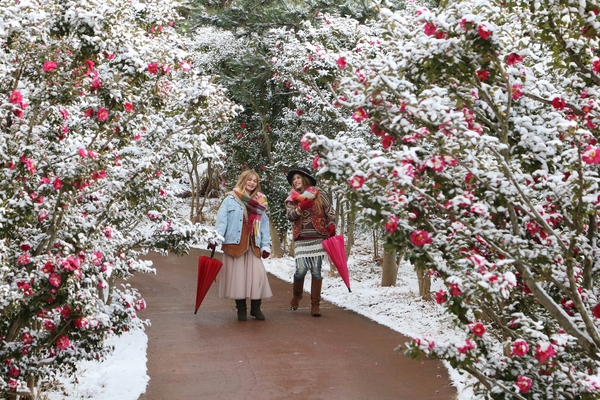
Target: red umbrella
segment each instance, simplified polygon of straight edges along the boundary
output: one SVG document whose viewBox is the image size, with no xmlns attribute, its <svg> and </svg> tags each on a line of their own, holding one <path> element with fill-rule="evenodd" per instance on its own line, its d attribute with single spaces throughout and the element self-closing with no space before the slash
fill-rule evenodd
<svg viewBox="0 0 600 400">
<path fill-rule="evenodd" d="M 200 256 L 198 262 L 198 276 L 195 309 L 194 315 L 196 314 L 199 307 L 205 296 L 220 270 L 223 264 L 222 262 L 214 258 L 215 248 L 212 249 L 211 257 L 204 256 Z"/>
<path fill-rule="evenodd" d="M 344 240 L 344 236 L 338 235 L 330 238 L 323 241 L 322 244 L 325 250 L 329 256 L 331 261 L 335 266 L 340 274 L 346 285 L 350 293 L 351 292 L 349 278 Z"/>
</svg>

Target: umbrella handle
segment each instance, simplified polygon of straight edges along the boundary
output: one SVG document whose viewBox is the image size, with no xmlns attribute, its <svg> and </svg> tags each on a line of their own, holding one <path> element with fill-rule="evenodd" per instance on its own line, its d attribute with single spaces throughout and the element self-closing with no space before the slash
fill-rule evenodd
<svg viewBox="0 0 600 400">
<path fill-rule="evenodd" d="M 214 254 L 216 249 L 216 246 L 212 248 L 212 250 L 210 258 L 214 258 Z M 210 245 L 206 247 L 208 248 L 206 249 L 211 249 Z"/>
</svg>

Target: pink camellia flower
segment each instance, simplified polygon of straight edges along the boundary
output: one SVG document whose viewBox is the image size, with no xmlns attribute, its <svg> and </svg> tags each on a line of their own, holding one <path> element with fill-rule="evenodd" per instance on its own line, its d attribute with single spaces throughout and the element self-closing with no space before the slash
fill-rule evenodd
<svg viewBox="0 0 600 400">
<path fill-rule="evenodd" d="M 103 54 L 106 59 L 111 60 L 115 58 L 115 54 L 113 53 L 104 52 Z"/>
<path fill-rule="evenodd" d="M 600 148 L 590 145 L 589 144 L 584 152 L 583 151 L 582 157 L 582 161 L 586 163 L 587 164 L 599 164 L 600 162 Z"/>
<path fill-rule="evenodd" d="M 600 59 L 598 59 L 593 62 L 593 70 L 596 74 L 600 73 Z"/>
<path fill-rule="evenodd" d="M 527 342 L 525 340 L 521 339 L 517 339 L 513 344 L 512 349 L 512 355 L 518 356 L 521 357 L 525 356 L 529 351 L 529 346 Z"/>
<path fill-rule="evenodd" d="M 445 167 L 446 164 L 443 157 L 439 156 L 435 156 L 425 162 L 425 166 L 429 167 L 430 168 L 437 172 L 442 172 Z"/>
<path fill-rule="evenodd" d="M 38 221 L 43 221 L 43 220 L 47 219 L 49 214 L 47 210 L 43 209 L 38 212 Z"/>
<path fill-rule="evenodd" d="M 514 84 L 511 86 L 512 98 L 513 100 L 517 100 L 521 97 L 522 97 L 524 93 L 523 92 L 522 88 L 523 88 L 521 84 Z"/>
<path fill-rule="evenodd" d="M 150 74 L 154 74 L 153 75 L 158 73 L 158 67 L 156 63 L 150 63 L 149 65 L 148 63 L 147 69 Z"/>
<path fill-rule="evenodd" d="M 542 363 L 556 355 L 555 349 L 554 348 L 552 344 L 548 342 L 543 342 L 537 345 L 535 352 L 535 358 L 539 360 L 540 363 Z"/>
<path fill-rule="evenodd" d="M 436 303 L 441 305 L 447 301 L 447 293 L 445 290 L 441 289 L 436 292 Z"/>
<path fill-rule="evenodd" d="M 56 69 L 57 65 L 56 62 L 52 61 L 46 61 L 43 65 L 43 69 L 46 73 L 50 72 L 55 69 Z"/>
<path fill-rule="evenodd" d="M 437 29 L 436 25 L 430 22 L 429 22 L 424 25 L 424 33 L 428 36 L 434 36 L 437 30 Z"/>
<path fill-rule="evenodd" d="M 48 279 L 49 284 L 55 287 L 60 287 L 61 283 L 62 280 L 60 275 L 55 273 L 52 273 Z"/>
<path fill-rule="evenodd" d="M 474 323 L 469 326 L 470 329 L 473 334 L 478 337 L 482 337 L 484 334 L 486 330 L 484 325 L 481 323 Z"/>
<path fill-rule="evenodd" d="M 65 305 L 60 311 L 61 313 L 61 317 L 66 319 L 69 318 L 72 312 L 72 310 L 69 305 Z"/>
<path fill-rule="evenodd" d="M 21 335 L 21 342 L 24 344 L 29 344 L 33 343 L 34 338 L 28 330 Z"/>
<path fill-rule="evenodd" d="M 17 379 L 11 378 L 8 381 L 8 387 L 12 390 L 16 390 L 19 384 L 19 382 Z"/>
<path fill-rule="evenodd" d="M 26 252 L 30 250 L 31 248 L 31 244 L 29 242 L 25 242 L 20 245 L 20 250 L 24 252 Z"/>
<path fill-rule="evenodd" d="M 519 390 L 519 392 L 524 394 L 530 390 L 532 386 L 532 381 L 530 378 L 523 376 L 519 376 L 517 379 L 516 384 Z"/>
<path fill-rule="evenodd" d="M 23 98 L 21 92 L 17 91 L 19 90 L 14 90 L 9 97 L 9 99 L 10 103 L 15 104 L 19 104 L 21 103 Z"/>
<path fill-rule="evenodd" d="M 303 114 L 303 110 L 299 109 L 296 110 L 296 115 L 299 116 L 301 116 Z"/>
<path fill-rule="evenodd" d="M 63 181 L 58 177 L 56 177 L 53 182 L 53 187 L 56 191 L 57 190 L 61 189 L 63 185 Z"/>
<path fill-rule="evenodd" d="M 388 149 L 392 146 L 395 141 L 394 137 L 390 136 L 386 134 L 386 135 L 383 136 L 381 140 L 382 146 L 384 149 Z"/>
<path fill-rule="evenodd" d="M 14 377 L 12 378 L 17 378 L 20 374 L 20 369 L 16 366 L 12 366 L 9 371 L 9 376 Z"/>
<path fill-rule="evenodd" d="M 102 264 L 103 256 L 104 258 L 103 253 L 96 251 L 94 251 L 92 257 L 92 263 L 97 266 L 101 265 Z"/>
<path fill-rule="evenodd" d="M 17 108 L 17 109 L 12 110 L 13 114 L 18 118 L 21 118 L 23 115 L 23 110 Z"/>
<path fill-rule="evenodd" d="M 486 70 L 477 70 L 476 73 L 480 81 L 487 81 L 489 78 L 490 73 Z"/>
<path fill-rule="evenodd" d="M 483 24 L 479 25 L 477 30 L 478 34 L 482 39 L 487 40 L 491 34 L 491 32 L 488 27 Z"/>
<path fill-rule="evenodd" d="M 353 118 L 356 122 L 360 122 L 368 118 L 369 118 L 369 114 L 361 107 L 359 107 L 352 115 L 352 120 Z"/>
<path fill-rule="evenodd" d="M 81 147 L 78 151 L 80 156 L 83 157 L 87 157 L 88 154 L 86 150 L 82 148 Z"/>
<path fill-rule="evenodd" d="M 466 339 L 465 343 L 464 345 L 457 348 L 457 351 L 458 349 L 459 353 L 464 354 L 468 352 L 468 351 L 476 348 L 475 343 L 473 343 L 470 339 Z"/>
<path fill-rule="evenodd" d="M 56 327 L 54 322 L 50 320 L 45 320 L 43 324 L 45 329 L 50 332 L 54 331 Z"/>
<path fill-rule="evenodd" d="M 76 319 L 73 321 L 74 326 L 79 329 L 83 329 L 87 327 L 89 324 L 89 322 L 87 318 L 85 317 L 81 317 Z"/>
<path fill-rule="evenodd" d="M 347 65 L 347 63 L 344 57 L 339 57 L 336 62 L 339 68 L 341 69 L 345 69 Z"/>
<path fill-rule="evenodd" d="M 94 78 L 91 83 L 90 90 L 91 92 L 95 92 L 99 90 L 102 86 L 100 79 L 96 78 Z"/>
<path fill-rule="evenodd" d="M 100 107 L 97 113 L 97 120 L 100 121 L 104 121 L 108 119 L 108 115 L 109 115 L 108 109 L 104 107 Z"/>
<path fill-rule="evenodd" d="M 90 108 L 84 111 L 84 115 L 89 118 L 91 118 L 95 115 L 93 114 L 95 113 L 93 108 Z"/>
<path fill-rule="evenodd" d="M 593 312 L 594 317 L 600 319 L 600 303 L 594 307 Z"/>
<path fill-rule="evenodd" d="M 357 189 L 361 188 L 363 186 L 364 182 L 364 176 L 360 175 L 355 175 L 350 179 L 349 183 L 352 188 Z"/>
<path fill-rule="evenodd" d="M 316 170 L 317 168 L 318 170 L 319 164 L 320 156 L 317 155 L 313 160 L 312 165 L 312 169 Z"/>
<path fill-rule="evenodd" d="M 111 227 L 104 227 L 102 230 L 102 231 L 106 238 L 112 239 L 113 235 L 113 231 Z"/>
<path fill-rule="evenodd" d="M 17 263 L 20 265 L 26 265 L 30 263 L 31 262 L 31 258 L 29 254 L 30 253 L 22 253 L 17 259 Z"/>
<path fill-rule="evenodd" d="M 56 346 L 58 350 L 64 350 L 68 348 L 70 344 L 70 341 L 68 337 L 64 335 L 60 335 L 56 340 Z"/>
<path fill-rule="evenodd" d="M 45 264 L 41 269 L 43 273 L 48 274 L 54 272 L 55 268 L 54 264 L 50 261 L 47 261 Z"/>
<path fill-rule="evenodd" d="M 140 311 L 146 308 L 146 304 L 144 299 L 139 299 L 134 306 L 134 308 L 136 311 Z"/>
<path fill-rule="evenodd" d="M 552 106 L 557 110 L 561 110 L 565 108 L 566 104 L 566 103 L 562 98 L 558 97 L 557 97 L 552 100 Z"/>
<path fill-rule="evenodd" d="M 399 219 L 396 215 L 391 215 L 388 220 L 385 226 L 385 228 L 389 234 L 393 233 L 397 230 L 398 226 Z"/>
<path fill-rule="evenodd" d="M 93 180 L 97 180 L 106 178 L 107 176 L 107 175 L 106 171 L 102 170 L 100 171 L 95 171 L 93 172 L 91 177 Z"/>
<path fill-rule="evenodd" d="M 59 110 L 59 111 L 63 118 L 63 120 L 68 120 L 69 116 L 69 114 L 68 110 L 64 109 L 63 109 Z"/>
<path fill-rule="evenodd" d="M 412 244 L 418 247 L 422 247 L 426 244 L 428 244 L 432 243 L 432 239 L 427 231 L 419 229 L 418 229 L 414 231 L 413 231 L 410 236 L 410 240 Z"/>
<path fill-rule="evenodd" d="M 311 147 L 311 146 L 306 136 L 303 136 L 301 140 L 301 144 L 302 148 L 306 151 L 310 151 Z"/>
<path fill-rule="evenodd" d="M 506 61 L 507 65 L 512 66 L 517 64 L 523 62 L 523 56 L 515 53 L 511 53 L 510 56 L 509 54 Z"/>
</svg>

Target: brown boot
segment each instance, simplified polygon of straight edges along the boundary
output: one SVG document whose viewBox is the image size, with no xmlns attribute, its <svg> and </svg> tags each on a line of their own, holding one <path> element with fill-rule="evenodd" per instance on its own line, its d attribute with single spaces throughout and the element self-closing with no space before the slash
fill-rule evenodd
<svg viewBox="0 0 600 400">
<path fill-rule="evenodd" d="M 304 280 L 296 280 L 294 277 L 293 286 L 293 297 L 290 303 L 292 311 L 298 309 L 299 305 L 299 301 L 302 299 L 303 295 L 303 286 Z"/>
<path fill-rule="evenodd" d="M 321 313 L 319 308 L 321 296 L 322 279 L 318 279 L 312 278 L 311 287 L 311 312 L 312 316 L 316 317 L 320 317 Z"/>
</svg>

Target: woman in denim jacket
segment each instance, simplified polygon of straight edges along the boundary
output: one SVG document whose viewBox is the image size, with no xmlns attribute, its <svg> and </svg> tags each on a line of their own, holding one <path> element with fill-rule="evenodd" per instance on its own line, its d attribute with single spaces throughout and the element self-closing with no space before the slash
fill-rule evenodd
<svg viewBox="0 0 600 400">
<path fill-rule="evenodd" d="M 222 244 L 223 256 L 223 266 L 220 273 L 219 298 L 235 298 L 238 320 L 243 321 L 247 320 L 247 309 L 246 298 L 251 298 L 251 306 L 250 315 L 259 320 L 266 319 L 260 308 L 263 298 L 271 297 L 272 293 L 265 268 L 261 259 L 269 257 L 271 241 L 269 226 L 269 221 L 266 211 L 267 203 L 266 198 L 260 191 L 259 177 L 257 173 L 251 170 L 246 170 L 239 177 L 236 185 L 232 191 L 228 192 L 217 213 L 215 229 Z M 209 247 L 213 248 L 217 245 L 210 242 Z"/>
</svg>

